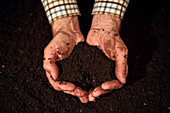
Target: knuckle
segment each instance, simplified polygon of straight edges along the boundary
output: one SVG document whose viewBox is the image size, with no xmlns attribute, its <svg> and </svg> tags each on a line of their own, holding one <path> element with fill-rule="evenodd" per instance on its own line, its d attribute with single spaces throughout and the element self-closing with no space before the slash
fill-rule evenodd
<svg viewBox="0 0 170 113">
<path fill-rule="evenodd" d="M 45 64 L 44 62 L 43 67 L 45 70 L 48 68 L 48 64 L 46 63 Z"/>
<path fill-rule="evenodd" d="M 54 89 L 58 91 L 62 90 L 57 86 L 53 86 Z"/>
<path fill-rule="evenodd" d="M 51 84 L 54 89 L 58 91 L 61 91 L 61 86 L 60 88 L 57 84 L 53 83 L 54 84 Z"/>
<path fill-rule="evenodd" d="M 73 84 L 69 84 L 70 88 L 69 86 L 69 90 L 74 90 L 75 89 L 75 85 Z"/>
</svg>

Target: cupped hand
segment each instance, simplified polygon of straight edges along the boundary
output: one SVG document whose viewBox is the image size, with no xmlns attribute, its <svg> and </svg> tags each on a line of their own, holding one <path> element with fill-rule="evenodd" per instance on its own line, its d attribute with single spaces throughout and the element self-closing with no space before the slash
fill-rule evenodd
<svg viewBox="0 0 170 113">
<path fill-rule="evenodd" d="M 128 73 L 128 67 L 127 62 L 128 50 L 126 46 L 121 38 L 119 34 L 120 25 L 121 21 L 119 18 L 109 15 L 104 15 L 100 14 L 102 15 L 94 15 L 93 18 L 92 25 L 87 37 L 87 39 L 86 41 L 89 45 L 96 46 L 110 59 L 114 61 L 115 61 L 116 66 L 115 69 L 115 73 L 118 80 L 113 80 L 104 82 L 101 86 L 96 87 L 94 90 L 90 90 L 89 93 L 88 97 L 89 101 L 94 101 L 96 97 L 98 97 L 101 95 L 111 92 L 112 90 L 121 88 L 126 82 L 126 78 Z"/>
<path fill-rule="evenodd" d="M 54 63 L 57 61 L 61 61 L 59 60 L 65 59 L 70 55 L 75 45 L 79 43 L 80 42 L 84 41 L 84 38 L 79 28 L 79 24 L 77 15 L 72 17 L 67 17 L 60 19 L 55 20 L 51 25 L 52 27 L 53 34 L 53 38 L 49 43 L 44 50 L 44 57 L 43 66 L 50 84 L 52 85 L 54 89 L 58 91 L 62 91 L 68 94 L 70 94 L 79 98 L 82 103 L 87 103 L 88 101 L 88 99 L 87 92 L 80 88 L 81 87 L 77 87 L 72 83 L 71 82 L 59 81 L 57 80 L 59 75 L 59 70 L 56 64 Z"/>
</svg>

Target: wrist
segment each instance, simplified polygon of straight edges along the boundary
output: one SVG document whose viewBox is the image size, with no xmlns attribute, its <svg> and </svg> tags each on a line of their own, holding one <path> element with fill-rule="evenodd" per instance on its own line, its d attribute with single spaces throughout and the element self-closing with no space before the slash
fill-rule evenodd
<svg viewBox="0 0 170 113">
<path fill-rule="evenodd" d="M 67 31 L 76 32 L 80 32 L 79 24 L 78 17 L 79 16 L 69 16 L 67 17 L 63 17 L 65 18 L 58 19 L 51 23 L 52 30 L 53 34 L 54 37 L 55 35 L 58 31 Z"/>
<path fill-rule="evenodd" d="M 99 28 L 108 29 L 112 29 L 116 31 L 119 31 L 121 23 L 121 19 L 115 16 L 104 14 L 96 14 L 93 16 L 92 25 L 91 27 L 94 28 L 98 28 L 101 29 Z"/>
</svg>

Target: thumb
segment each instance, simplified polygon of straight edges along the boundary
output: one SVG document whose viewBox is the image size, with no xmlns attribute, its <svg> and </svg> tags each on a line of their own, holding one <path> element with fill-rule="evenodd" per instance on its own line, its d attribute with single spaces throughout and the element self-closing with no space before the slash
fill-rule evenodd
<svg viewBox="0 0 170 113">
<path fill-rule="evenodd" d="M 76 43 L 76 45 L 81 42 L 84 42 L 85 40 L 83 34 L 80 32 L 76 33 L 76 37 L 75 35 L 76 39 L 75 37 Z"/>
<path fill-rule="evenodd" d="M 54 80 L 57 80 L 59 74 L 59 70 L 56 64 L 55 63 L 56 59 L 54 54 L 52 53 L 54 53 L 53 50 L 49 49 L 49 47 L 47 46 L 44 51 L 44 55 L 43 66 L 44 70 L 47 71 Z"/>
<path fill-rule="evenodd" d="M 86 43 L 89 45 L 94 46 L 98 46 L 99 44 L 97 38 L 98 40 L 97 36 L 98 38 L 98 30 L 92 29 L 91 29 L 88 34 L 87 36 Z"/>
<path fill-rule="evenodd" d="M 43 67 L 45 71 L 47 71 L 49 73 L 53 80 L 57 80 L 58 79 L 59 71 L 58 67 L 57 66 L 54 61 L 44 61 Z"/>
</svg>

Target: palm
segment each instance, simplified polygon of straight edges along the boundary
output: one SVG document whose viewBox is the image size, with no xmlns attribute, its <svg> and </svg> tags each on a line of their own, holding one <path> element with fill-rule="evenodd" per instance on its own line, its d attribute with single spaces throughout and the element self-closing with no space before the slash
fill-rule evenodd
<svg viewBox="0 0 170 113">
<path fill-rule="evenodd" d="M 116 62 L 115 73 L 118 80 L 107 81 L 102 84 L 102 85 L 95 88 L 93 92 L 92 90 L 89 97 L 89 100 L 94 100 L 94 98 L 106 93 L 110 92 L 111 90 L 120 88 L 125 82 L 126 84 L 126 78 L 128 71 L 127 58 L 128 50 L 120 36 L 118 32 L 120 24 L 118 23 L 116 23 L 116 18 L 114 22 L 114 18 L 116 17 L 106 15 L 100 16 L 102 15 L 98 15 L 94 17 L 93 16 L 93 21 L 91 29 L 89 32 L 86 43 L 87 42 L 90 45 L 94 46 L 98 46 L 99 49 L 110 59 Z M 109 19 L 110 17 L 110 21 Z M 101 20 L 103 21 L 100 21 Z"/>
</svg>

